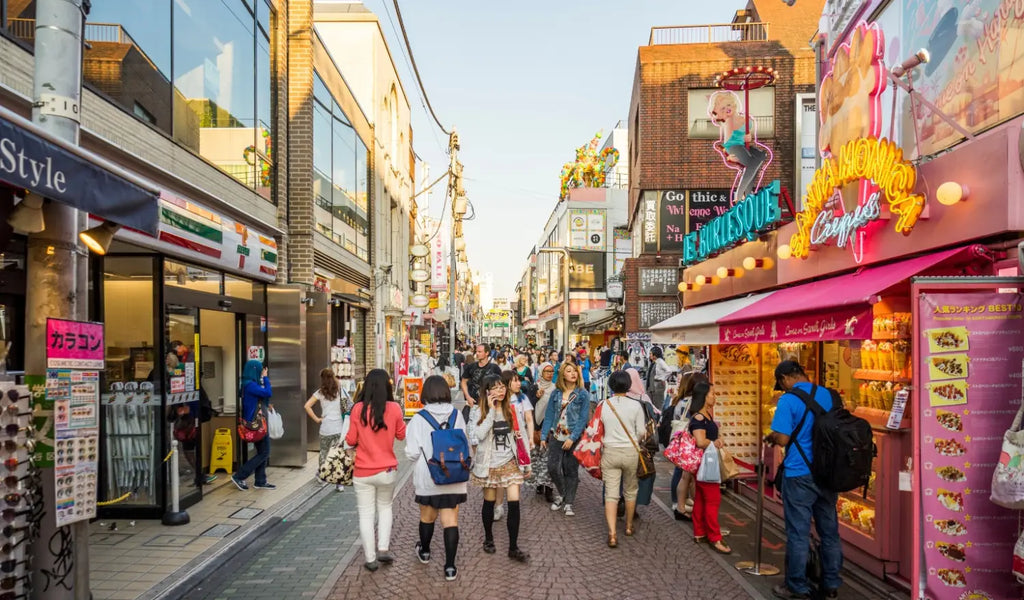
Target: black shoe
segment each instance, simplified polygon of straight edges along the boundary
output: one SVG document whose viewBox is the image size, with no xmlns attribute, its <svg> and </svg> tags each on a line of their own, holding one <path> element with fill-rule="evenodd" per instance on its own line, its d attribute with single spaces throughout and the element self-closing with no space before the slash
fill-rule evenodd
<svg viewBox="0 0 1024 600">
<path fill-rule="evenodd" d="M 231 479 L 232 483 L 241 491 L 245 491 L 249 489 L 248 485 L 245 481 L 239 480 L 232 476 Z"/>
<path fill-rule="evenodd" d="M 276 485 L 265 482 L 261 484 L 254 484 L 254 488 L 259 489 L 269 490 L 273 490 L 278 489 Z"/>
<path fill-rule="evenodd" d="M 554 493 L 551 487 L 544 486 L 544 493 L 545 499 L 547 503 L 554 503 Z"/>
<path fill-rule="evenodd" d="M 494 542 L 491 540 L 485 540 L 483 545 L 483 549 L 485 553 L 492 554 L 496 553 L 496 548 Z"/>
<path fill-rule="evenodd" d="M 772 592 L 774 596 L 783 600 L 810 600 L 810 595 L 806 593 L 800 593 L 791 591 L 785 584 L 780 584 L 772 588 Z"/>
<path fill-rule="evenodd" d="M 836 598 L 838 598 L 838 589 L 826 589 L 824 593 L 825 593 L 825 598 L 831 599 Z"/>
<path fill-rule="evenodd" d="M 545 490 L 544 486 L 539 485 L 535 487 L 536 494 L 540 495 L 544 493 L 546 491 Z"/>
<path fill-rule="evenodd" d="M 388 552 L 379 551 L 377 557 L 377 561 L 383 564 L 392 564 L 394 561 L 394 557 Z"/>
<path fill-rule="evenodd" d="M 421 543 L 417 541 L 415 548 L 416 555 L 420 563 L 426 564 L 429 562 L 431 555 L 429 551 L 424 552 L 422 549 Z"/>
<path fill-rule="evenodd" d="M 458 575 L 458 569 L 454 566 L 449 567 L 445 567 L 444 572 L 444 576 L 446 581 L 452 581 L 456 580 Z"/>
<path fill-rule="evenodd" d="M 364 568 L 371 572 L 376 572 L 379 568 L 379 561 L 375 560 L 371 562 L 364 563 Z"/>
<path fill-rule="evenodd" d="M 674 516 L 677 521 L 688 521 L 692 522 L 692 517 L 689 513 L 677 511 L 674 511 Z"/>
<path fill-rule="evenodd" d="M 519 562 L 525 563 L 529 561 L 529 554 L 518 548 L 514 548 L 509 550 L 508 554 L 509 558 Z"/>
</svg>

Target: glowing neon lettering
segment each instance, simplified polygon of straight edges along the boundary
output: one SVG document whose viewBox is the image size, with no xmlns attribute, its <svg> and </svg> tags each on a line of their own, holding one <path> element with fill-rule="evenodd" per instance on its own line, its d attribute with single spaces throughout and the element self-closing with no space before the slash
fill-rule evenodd
<svg viewBox="0 0 1024 600">
<path fill-rule="evenodd" d="M 720 216 L 710 221 L 699 230 L 688 233 L 683 240 L 683 264 L 690 264 L 701 261 L 711 255 L 728 249 L 745 239 L 753 241 L 760 233 L 777 223 L 781 218 L 779 199 L 781 188 L 780 182 L 776 180 L 756 193 L 751 194 Z"/>
<path fill-rule="evenodd" d="M 812 245 L 822 245 L 831 239 L 835 239 L 835 245 L 840 248 L 845 248 L 853 233 L 862 228 L 872 221 L 878 219 L 881 213 L 879 194 L 875 193 L 871 195 L 867 203 L 858 207 L 854 213 L 848 213 L 838 216 L 826 211 L 820 212 L 810 230 L 810 238 Z"/>
</svg>

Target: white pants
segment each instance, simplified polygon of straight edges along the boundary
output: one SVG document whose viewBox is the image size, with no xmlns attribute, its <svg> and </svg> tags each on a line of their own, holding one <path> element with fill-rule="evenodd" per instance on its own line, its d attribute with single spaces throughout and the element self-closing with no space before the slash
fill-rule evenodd
<svg viewBox="0 0 1024 600">
<path fill-rule="evenodd" d="M 353 487 L 356 495 L 361 543 L 362 543 L 366 562 L 373 562 L 376 558 L 377 551 L 386 552 L 389 548 L 393 517 L 392 510 L 394 487 L 397 477 L 397 469 L 389 471 L 381 472 L 369 477 L 353 477 Z M 374 528 L 376 522 L 380 543 L 374 544 Z"/>
</svg>

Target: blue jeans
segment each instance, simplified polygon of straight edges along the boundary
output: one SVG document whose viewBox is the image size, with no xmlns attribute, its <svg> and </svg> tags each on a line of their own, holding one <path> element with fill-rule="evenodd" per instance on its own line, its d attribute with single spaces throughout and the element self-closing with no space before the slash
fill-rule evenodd
<svg viewBox="0 0 1024 600">
<path fill-rule="evenodd" d="M 670 489 L 671 500 L 673 504 L 677 504 L 677 488 L 682 478 L 683 472 L 679 467 L 675 467 L 671 478 Z M 681 509 L 680 512 L 684 512 Z"/>
<path fill-rule="evenodd" d="M 256 451 L 256 455 L 251 458 L 235 473 L 233 477 L 240 481 L 244 481 L 255 472 L 255 485 L 262 485 L 267 483 L 266 468 L 269 462 L 270 448 L 270 435 L 265 435 L 263 439 L 254 443 Z"/>
<path fill-rule="evenodd" d="M 786 566 L 785 583 L 793 593 L 810 593 L 810 586 L 806 575 L 810 546 L 810 532 L 812 515 L 820 541 L 820 550 L 823 569 L 823 586 L 827 589 L 837 589 L 841 586 L 840 572 L 843 562 L 836 507 L 838 493 L 824 492 L 817 487 L 810 474 L 783 478 L 782 491 L 786 531 Z"/>
</svg>

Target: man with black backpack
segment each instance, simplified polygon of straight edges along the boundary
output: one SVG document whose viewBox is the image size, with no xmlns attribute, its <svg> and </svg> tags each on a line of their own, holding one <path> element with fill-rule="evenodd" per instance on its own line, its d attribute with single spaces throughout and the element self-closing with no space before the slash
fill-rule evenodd
<svg viewBox="0 0 1024 600">
<path fill-rule="evenodd" d="M 814 454 L 819 440 L 815 439 L 815 420 L 824 418 L 834 410 L 846 412 L 836 391 L 811 383 L 801 365 L 795 361 L 785 360 L 775 368 L 776 389 L 785 392 L 779 400 L 766 443 L 786 447 L 785 457 L 776 475 L 776 486 L 781 488 L 786 528 L 786 560 L 785 583 L 773 587 L 773 595 L 781 599 L 811 599 L 812 589 L 806 573 L 811 550 L 811 520 L 813 516 L 820 541 L 823 597 L 836 598 L 841 584 L 840 573 L 843 558 L 840 542 L 837 509 L 838 491 L 824 489 L 816 482 L 814 461 L 823 459 Z"/>
</svg>

